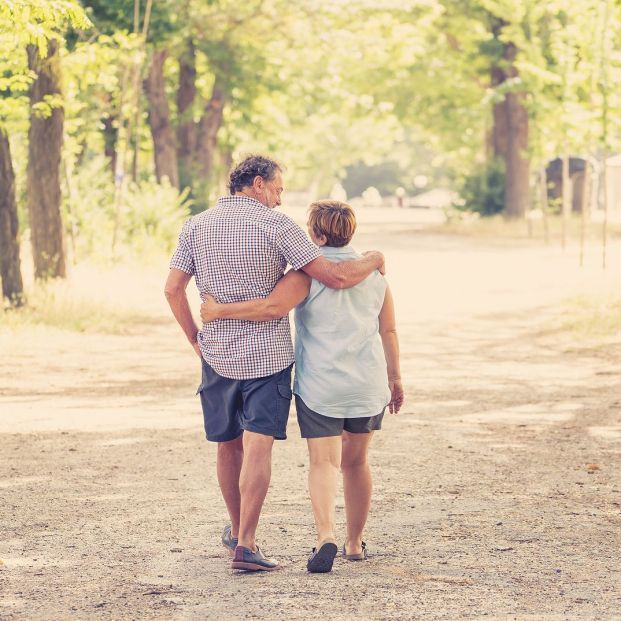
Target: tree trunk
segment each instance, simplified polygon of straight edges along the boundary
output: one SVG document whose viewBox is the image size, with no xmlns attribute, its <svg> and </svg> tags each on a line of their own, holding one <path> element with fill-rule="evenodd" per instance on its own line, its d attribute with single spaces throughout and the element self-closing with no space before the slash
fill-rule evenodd
<svg viewBox="0 0 621 621">
<path fill-rule="evenodd" d="M 115 117 L 111 114 L 109 114 L 102 118 L 104 141 L 104 155 L 109 158 L 112 175 L 114 176 L 116 169 L 117 149 L 118 131 L 118 127 L 115 126 Z"/>
<path fill-rule="evenodd" d="M 494 104 L 492 109 L 493 121 L 493 125 L 491 133 L 491 140 L 494 157 L 506 160 L 508 141 L 508 120 L 506 110 L 506 100 Z M 492 67 L 491 74 L 491 81 L 492 87 L 496 87 L 502 84 L 506 80 L 506 76 L 503 70 L 498 67 Z"/>
<path fill-rule="evenodd" d="M 167 57 L 167 50 L 155 50 L 153 55 L 147 78 L 144 81 L 144 87 L 149 103 L 149 109 L 148 118 L 154 146 L 155 171 L 158 183 L 166 176 L 172 186 L 179 187 L 179 182 L 175 136 L 170 123 L 168 104 L 165 91 L 164 64 Z"/>
<path fill-rule="evenodd" d="M 0 276 L 2 284 L 2 294 L 12 305 L 19 306 L 23 301 L 23 283 L 21 275 L 17 207 L 15 195 L 15 180 L 9 141 L 3 130 L 0 127 Z"/>
<path fill-rule="evenodd" d="M 494 104 L 493 113 L 494 126 L 492 132 L 492 142 L 495 156 L 502 158 L 505 163 L 505 187 L 504 210 L 506 216 L 512 218 L 524 217 L 529 203 L 529 162 L 527 154 L 528 142 L 528 113 L 524 102 L 525 92 L 507 92 L 502 102 Z M 514 62 L 518 51 L 514 44 L 506 43 L 504 47 L 503 59 L 505 67 L 491 67 L 491 81 L 493 86 L 498 86 L 510 79 L 515 79 L 518 75 Z"/>
<path fill-rule="evenodd" d="M 540 169 L 540 180 L 539 184 L 540 196 L 540 205 L 542 213 L 544 236 L 544 240 L 547 245 L 549 242 L 549 232 L 548 209 L 548 192 L 547 173 L 545 165 L 542 165 Z"/>
<path fill-rule="evenodd" d="M 529 183 L 530 178 L 528 153 L 528 113 L 524 103 L 525 93 L 508 93 L 505 100 L 507 109 L 508 123 L 509 128 L 507 149 L 506 166 L 505 199 L 505 212 L 508 217 L 515 218 L 522 218 L 528 209 L 530 192 Z"/>
<path fill-rule="evenodd" d="M 190 40 L 184 53 L 179 60 L 179 84 L 177 92 L 178 130 L 177 128 L 179 173 L 180 185 L 184 187 L 192 186 L 194 164 L 193 159 L 196 143 L 196 126 L 193 119 L 193 106 L 196 94 L 196 84 L 195 49 L 192 41 Z"/>
<path fill-rule="evenodd" d="M 232 170 L 234 161 L 233 156 L 233 151 L 231 147 L 227 145 L 220 151 L 221 168 L 220 181 L 220 194 L 225 195 L 229 193 L 228 183 L 229 184 L 230 173 Z"/>
<path fill-rule="evenodd" d="M 590 195 L 591 173 L 591 166 L 589 160 L 585 160 L 584 181 L 583 193 L 581 197 L 581 214 L 580 237 L 580 266 L 584 267 L 584 261 L 586 237 L 586 232 L 590 214 Z"/>
<path fill-rule="evenodd" d="M 44 60 L 39 57 L 37 46 L 28 45 L 28 56 L 29 68 L 38 75 L 30 89 L 30 104 L 31 108 L 29 134 L 27 179 L 28 189 L 28 202 L 35 273 L 35 278 L 66 277 L 66 266 L 60 205 L 61 201 L 60 176 L 61 149 L 63 135 L 64 111 L 61 106 L 54 106 L 49 116 L 43 116 L 32 107 L 49 96 L 57 97 L 61 95 L 59 42 L 51 39 L 48 43 L 48 55 Z"/>
<path fill-rule="evenodd" d="M 569 172 L 569 157 L 567 153 L 567 148 L 566 145 L 563 149 L 563 153 L 561 158 L 562 164 L 562 185 L 561 189 L 562 205 L 561 216 L 562 214 L 562 247 L 564 251 L 567 243 L 568 227 L 571 209 L 571 180 Z"/>
<path fill-rule="evenodd" d="M 224 91 L 217 77 L 213 89 L 211 98 L 205 107 L 204 113 L 199 123 L 196 150 L 196 158 L 200 174 L 204 179 L 208 178 L 212 170 L 214 155 L 217 144 L 217 134 L 222 124 L 224 106 L 225 104 Z"/>
</svg>

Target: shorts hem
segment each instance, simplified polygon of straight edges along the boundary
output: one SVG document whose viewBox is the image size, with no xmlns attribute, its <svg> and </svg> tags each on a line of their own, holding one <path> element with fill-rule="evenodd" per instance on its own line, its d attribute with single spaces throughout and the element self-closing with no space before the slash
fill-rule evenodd
<svg viewBox="0 0 621 621">
<path fill-rule="evenodd" d="M 287 439 L 286 432 L 279 433 L 275 433 L 274 430 L 267 430 L 255 427 L 251 425 L 248 425 L 243 427 L 242 431 L 247 431 L 255 433 L 272 437 L 276 440 L 282 440 Z"/>
<path fill-rule="evenodd" d="M 218 442 L 216 443 L 232 441 L 236 439 L 242 435 L 243 429 L 235 435 L 228 434 L 225 436 L 215 436 L 217 437 L 212 436 L 210 437 L 206 432 L 206 440 L 210 442 Z"/>
<path fill-rule="evenodd" d="M 367 430 L 354 430 L 344 429 L 344 432 L 345 431 L 352 434 L 357 434 L 372 433 L 372 432 L 381 430 L 381 425 L 378 426 Z"/>
</svg>

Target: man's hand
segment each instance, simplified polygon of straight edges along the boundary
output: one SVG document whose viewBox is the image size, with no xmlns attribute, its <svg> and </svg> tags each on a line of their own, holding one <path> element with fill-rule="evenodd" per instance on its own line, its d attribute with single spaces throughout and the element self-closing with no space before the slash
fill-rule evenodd
<svg viewBox="0 0 621 621">
<path fill-rule="evenodd" d="M 206 294 L 203 302 L 201 306 L 201 310 L 200 312 L 202 321 L 206 323 L 218 319 L 218 304 L 214 298 L 210 295 Z"/>
<path fill-rule="evenodd" d="M 198 344 L 198 342 L 193 342 L 192 345 L 193 348 L 199 357 L 200 358 L 202 359 L 202 353 Z"/>
<path fill-rule="evenodd" d="M 364 257 L 365 256 L 371 256 L 376 259 L 378 264 L 377 268 L 381 275 L 385 275 L 386 271 L 385 266 L 385 259 L 383 253 L 376 251 L 367 251 L 362 253 Z"/>
<path fill-rule="evenodd" d="M 389 386 L 391 393 L 391 400 L 388 405 L 390 413 L 398 413 L 404 401 L 404 392 L 402 384 L 400 379 L 393 379 L 389 381 Z"/>
</svg>

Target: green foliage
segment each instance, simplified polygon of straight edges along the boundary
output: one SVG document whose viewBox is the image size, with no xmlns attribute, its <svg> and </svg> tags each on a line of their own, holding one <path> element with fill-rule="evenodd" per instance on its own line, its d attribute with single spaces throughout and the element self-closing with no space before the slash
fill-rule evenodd
<svg viewBox="0 0 621 621">
<path fill-rule="evenodd" d="M 138 185 L 131 185 L 125 199 L 123 219 L 123 238 L 126 244 L 141 254 L 150 249 L 171 253 L 177 242 L 179 232 L 183 223 L 190 215 L 191 203 L 188 199 L 189 189 L 180 192 L 168 184 L 157 184 L 153 178 Z"/>
<path fill-rule="evenodd" d="M 287 164 L 287 189 L 315 188 L 323 195 L 349 172 L 364 171 L 356 186 L 377 184 L 390 193 L 399 185 L 410 190 L 416 173 L 457 185 L 462 178 L 465 207 L 487 216 L 501 211 L 505 184 L 501 168 L 486 165 L 493 106 L 514 90 L 525 93 L 530 119 L 529 157 L 537 167 L 563 150 L 594 154 L 603 147 L 621 150 L 621 90 L 613 88 L 621 79 L 621 5 L 614 0 L 523 0 L 404 0 L 400 3 L 368 0 L 289 2 L 285 0 L 153 0 L 147 42 L 134 30 L 141 30 L 148 0 L 24 0 L 0 0 L 0 123 L 12 139 L 21 212 L 24 208 L 24 175 L 29 114 L 27 91 L 34 76 L 27 68 L 25 48 L 34 43 L 45 54 L 49 37 L 60 38 L 71 28 L 71 43 L 62 49 L 63 101 L 56 97 L 36 105 L 44 115 L 60 104 L 66 109 L 63 160 L 65 218 L 79 257 L 110 252 L 114 235 L 120 246 L 170 246 L 190 208 L 202 209 L 224 190 L 223 180 L 231 153 L 235 160 L 247 152 L 267 151 Z M 173 133 L 179 121 L 176 106 L 180 60 L 191 44 L 196 53 L 196 96 L 185 117 L 196 124 L 205 113 L 216 81 L 224 92 L 224 117 L 217 140 L 225 163 L 216 156 L 212 176 L 191 178 L 194 203 L 169 187 L 153 183 L 153 147 L 142 83 L 152 49 L 166 48 L 165 87 Z M 517 76 L 498 85 L 491 83 L 492 68 L 507 68 L 503 53 L 509 41 L 517 47 Z M 120 193 L 115 189 L 109 160 L 102 154 L 114 150 L 125 185 Z M 135 162 L 137 184 L 126 184 Z M 367 176 L 378 171 L 382 174 L 373 182 Z M 134 7 L 140 7 L 139 18 L 135 24 Z"/>
<path fill-rule="evenodd" d="M 127 33 L 134 32 L 134 0 L 81 0 L 82 4 L 99 31 L 107 35 L 112 36 L 120 31 Z M 176 0 L 152 0 L 148 31 L 148 42 L 159 44 L 173 36 L 178 30 L 186 25 L 180 18 L 180 8 L 182 4 Z M 146 10 L 147 0 L 143 0 L 139 4 L 140 11 L 138 16 L 137 31 L 142 31 Z"/>
<path fill-rule="evenodd" d="M 153 178 L 137 184 L 128 184 L 124 189 L 119 210 L 115 210 L 115 188 L 107 159 L 99 156 L 85 163 L 71 180 L 71 193 L 65 192 L 64 209 L 68 236 L 73 239 L 78 260 L 91 256 L 111 256 L 116 226 L 119 232 L 117 241 L 123 254 L 131 253 L 170 252 L 176 244 L 178 234 L 182 224 L 190 215 L 190 204 L 187 191 L 181 193 L 167 184 L 159 186 Z"/>
<path fill-rule="evenodd" d="M 492 216 L 503 211 L 504 205 L 505 176 L 502 167 L 499 163 L 493 163 L 478 172 L 473 173 L 465 178 L 461 192 L 463 203 L 459 208 L 478 213 L 482 216 Z"/>
<path fill-rule="evenodd" d="M 61 38 L 61 31 L 70 26 L 77 29 L 89 29 L 91 24 L 79 4 L 72 0 L 1 0 L 0 5 L 0 128 L 4 123 L 22 120 L 27 113 L 27 91 L 35 76 L 27 67 L 26 45 L 37 45 L 41 57 L 47 56 L 49 40 Z M 52 108 L 63 104 L 59 98 L 39 103 L 39 112 L 44 116 L 50 114 Z"/>
<path fill-rule="evenodd" d="M 28 44 L 38 45 L 40 57 L 45 57 L 47 53 L 47 43 L 49 39 L 60 37 L 59 32 L 68 26 L 78 29 L 88 29 L 92 24 L 78 3 L 73 0 L 3 0 L 0 4 L 0 33 L 11 33 L 15 46 L 24 47 Z"/>
</svg>

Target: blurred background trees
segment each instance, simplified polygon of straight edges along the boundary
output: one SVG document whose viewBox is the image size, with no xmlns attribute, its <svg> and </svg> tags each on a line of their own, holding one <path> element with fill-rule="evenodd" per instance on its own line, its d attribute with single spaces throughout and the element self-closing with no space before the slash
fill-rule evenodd
<svg viewBox="0 0 621 621">
<path fill-rule="evenodd" d="M 247 0 L 0 0 L 0 257 L 3 297 L 17 305 L 22 298 L 19 240 L 29 230 L 36 278 L 65 276 L 67 263 L 95 254 L 118 255 L 125 247 L 172 246 L 180 222 L 190 213 L 204 209 L 226 190 L 226 175 L 231 163 L 246 152 L 271 152 L 287 166 L 286 189 L 326 196 L 338 182 L 352 196 L 373 185 L 384 195 L 401 191 L 412 196 L 424 186 L 459 192 L 462 206 L 485 215 L 499 213 L 518 219 L 535 209 L 569 215 L 574 204 L 607 208 L 606 159 L 620 149 L 621 94 L 615 86 L 621 76 L 621 6 L 617 0 L 406 0 L 399 3 L 364 0 Z M 570 168 L 571 157 L 580 158 L 581 166 Z M 580 194 L 572 180 L 581 173 Z"/>
</svg>

